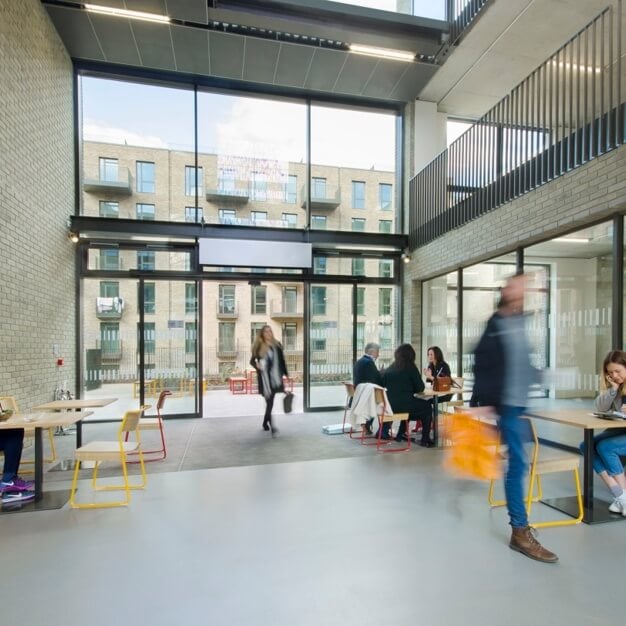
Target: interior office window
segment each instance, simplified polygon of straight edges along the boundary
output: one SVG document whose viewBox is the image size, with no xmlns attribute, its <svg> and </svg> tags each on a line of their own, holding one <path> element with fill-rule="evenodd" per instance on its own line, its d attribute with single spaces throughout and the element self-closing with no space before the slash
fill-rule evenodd
<svg viewBox="0 0 626 626">
<path fill-rule="evenodd" d="M 102 357 L 109 357 L 115 355 L 119 355 L 121 352 L 121 345 L 119 323 L 117 322 L 100 322 L 100 346 Z"/>
<path fill-rule="evenodd" d="M 295 204 L 297 201 L 297 175 L 288 175 L 288 181 L 286 185 L 285 202 Z"/>
<path fill-rule="evenodd" d="M 324 322 L 311 322 L 311 351 L 326 351 L 326 326 Z"/>
<path fill-rule="evenodd" d="M 357 306 L 356 304 L 357 312 L 356 310 L 357 315 L 365 315 L 365 287 L 357 287 Z"/>
<path fill-rule="evenodd" d="M 379 277 L 384 278 L 391 278 L 393 273 L 393 262 L 390 260 L 379 260 Z"/>
<path fill-rule="evenodd" d="M 100 297 L 107 298 L 115 298 L 119 297 L 119 281 L 100 281 Z"/>
<path fill-rule="evenodd" d="M 268 213 L 265 211 L 251 211 L 251 221 L 254 225 L 255 224 L 263 223 L 267 221 Z"/>
<path fill-rule="evenodd" d="M 267 290 L 266 286 L 260 285 L 256 285 L 251 287 L 252 314 L 266 314 L 267 308 Z"/>
<path fill-rule="evenodd" d="M 311 197 L 314 199 L 326 199 L 326 185 L 327 181 L 326 178 L 316 177 L 312 177 Z"/>
<path fill-rule="evenodd" d="M 357 322 L 356 327 L 356 338 L 357 336 L 356 348 L 357 352 L 361 353 L 364 351 L 365 343 L 365 322 Z"/>
<path fill-rule="evenodd" d="M 195 314 L 197 310 L 197 302 L 196 287 L 196 283 L 185 283 L 185 314 Z"/>
<path fill-rule="evenodd" d="M 193 322 L 185 322 L 185 354 L 196 354 L 197 336 L 197 326 L 195 321 Z"/>
<path fill-rule="evenodd" d="M 99 270 L 108 270 L 112 271 L 119 270 L 120 268 L 119 250 L 115 249 L 100 249 L 100 255 Z"/>
<path fill-rule="evenodd" d="M 352 209 L 365 209 L 365 182 L 359 181 L 352 181 Z"/>
<path fill-rule="evenodd" d="M 297 313 L 297 287 L 283 287 L 283 297 L 282 308 L 283 312 L 290 313 Z"/>
<path fill-rule="evenodd" d="M 114 158 L 109 158 L 99 157 L 99 176 L 101 181 L 117 182 L 119 177 L 119 172 L 118 159 Z"/>
<path fill-rule="evenodd" d="M 289 322 L 282 325 L 282 343 L 285 350 L 297 350 L 297 324 Z"/>
<path fill-rule="evenodd" d="M 381 349 L 387 349 L 387 350 L 392 348 L 392 344 L 393 336 L 392 338 L 393 328 L 393 324 L 379 324 L 379 343 Z"/>
<path fill-rule="evenodd" d="M 235 343 L 235 322 L 220 322 L 218 325 L 218 350 L 221 352 L 233 352 L 236 350 Z"/>
<path fill-rule="evenodd" d="M 218 214 L 219 224 L 236 224 L 236 211 L 233 209 L 219 209 Z"/>
<path fill-rule="evenodd" d="M 199 223 L 204 219 L 204 213 L 202 207 L 193 207 L 185 206 L 185 222 L 194 223 L 196 222 Z"/>
<path fill-rule="evenodd" d="M 297 214 L 287 213 L 282 213 L 282 221 L 285 222 L 287 227 L 290 228 L 296 228 L 297 226 Z"/>
<path fill-rule="evenodd" d="M 156 337 L 155 322 L 144 322 L 144 354 L 155 354 L 156 350 Z M 139 351 L 139 341 L 140 325 L 138 322 L 137 327 L 137 348 Z"/>
<path fill-rule="evenodd" d="M 352 276 L 360 275 L 359 276 L 365 275 L 365 264 L 364 259 L 358 258 L 352 258 Z"/>
<path fill-rule="evenodd" d="M 148 251 L 142 250 L 137 252 L 137 270 L 153 271 L 155 268 L 155 251 Z"/>
<path fill-rule="evenodd" d="M 391 234 L 392 232 L 392 220 L 379 220 L 379 233 L 387 234 Z"/>
<path fill-rule="evenodd" d="M 156 309 L 156 286 L 154 282 L 144 282 L 144 314 L 154 314 Z"/>
<path fill-rule="evenodd" d="M 392 185 L 385 183 L 379 183 L 379 208 L 382 210 L 392 210 Z"/>
<path fill-rule="evenodd" d="M 155 220 L 155 204 L 137 203 L 136 206 L 136 218 L 139 220 Z"/>
<path fill-rule="evenodd" d="M 225 315 L 234 315 L 236 310 L 235 291 L 235 285 L 219 285 L 218 293 L 219 293 L 218 305 L 220 314 Z"/>
<path fill-rule="evenodd" d="M 110 201 L 99 201 L 99 216 L 106 218 L 119 218 L 119 203 Z"/>
<path fill-rule="evenodd" d="M 364 218 L 352 218 L 352 231 L 357 232 L 363 232 L 365 231 L 365 227 L 366 221 Z"/>
<path fill-rule="evenodd" d="M 392 288 L 379 288 L 379 315 L 391 315 Z"/>
<path fill-rule="evenodd" d="M 313 268 L 314 274 L 327 274 L 327 257 L 314 257 Z"/>
<path fill-rule="evenodd" d="M 326 216 L 318 215 L 311 215 L 311 229 L 326 230 L 327 224 L 327 220 Z"/>
<path fill-rule="evenodd" d="M 326 287 L 322 286 L 311 286 L 311 315 L 326 315 Z"/>
<path fill-rule="evenodd" d="M 203 168 L 201 167 L 196 168 L 193 166 L 185 166 L 185 195 L 190 196 L 195 196 L 197 191 L 198 196 L 203 196 Z"/>
<path fill-rule="evenodd" d="M 136 191 L 142 193 L 155 193 L 155 162 L 136 161 Z"/>
<path fill-rule="evenodd" d="M 260 172 L 252 172 L 252 199 L 256 201 L 267 201 L 267 174 Z"/>
<path fill-rule="evenodd" d="M 218 190 L 223 191 L 235 191 L 235 169 L 231 168 L 220 168 L 218 176 Z"/>
<path fill-rule="evenodd" d="M 256 339 L 262 329 L 265 325 L 265 323 L 263 322 L 252 322 L 251 326 L 250 345 L 252 345 Z"/>
</svg>

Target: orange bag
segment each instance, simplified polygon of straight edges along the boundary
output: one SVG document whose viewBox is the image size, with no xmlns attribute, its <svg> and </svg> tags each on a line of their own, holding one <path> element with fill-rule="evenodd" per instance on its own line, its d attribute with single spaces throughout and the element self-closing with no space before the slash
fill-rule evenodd
<svg viewBox="0 0 626 626">
<path fill-rule="evenodd" d="M 444 460 L 444 468 L 449 472 L 460 477 L 481 480 L 492 480 L 500 477 L 502 473 L 502 467 L 501 459 L 496 450 L 499 439 L 499 434 L 496 427 L 477 419 L 468 413 L 458 412 L 450 416 L 450 424 L 446 436 L 451 442 L 451 446 L 447 448 Z"/>
</svg>

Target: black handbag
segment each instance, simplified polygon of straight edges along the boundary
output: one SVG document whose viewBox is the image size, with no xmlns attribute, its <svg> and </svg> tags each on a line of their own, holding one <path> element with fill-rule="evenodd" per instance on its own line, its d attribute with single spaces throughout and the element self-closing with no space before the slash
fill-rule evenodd
<svg viewBox="0 0 626 626">
<path fill-rule="evenodd" d="M 291 392 L 285 392 L 285 394 L 283 398 L 283 407 L 284 413 L 292 413 L 294 394 Z"/>
</svg>

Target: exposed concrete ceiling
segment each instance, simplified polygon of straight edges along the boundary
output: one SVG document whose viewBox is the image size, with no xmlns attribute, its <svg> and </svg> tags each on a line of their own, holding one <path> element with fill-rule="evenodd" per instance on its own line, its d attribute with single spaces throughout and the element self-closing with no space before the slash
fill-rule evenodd
<svg viewBox="0 0 626 626">
<path fill-rule="evenodd" d="M 458 45 L 452 49 L 443 65 L 420 93 L 419 99 L 438 103 L 438 110 L 454 116 L 477 119 L 483 115 L 552 54 L 610 4 L 610 0 L 495 0 L 488 4 Z M 624 21 L 622 31 L 626 32 Z"/>
</svg>

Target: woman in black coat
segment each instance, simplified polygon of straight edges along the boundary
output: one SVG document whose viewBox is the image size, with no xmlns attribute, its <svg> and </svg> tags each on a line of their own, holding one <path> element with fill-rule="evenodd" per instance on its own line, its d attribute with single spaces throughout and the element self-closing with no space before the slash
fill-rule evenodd
<svg viewBox="0 0 626 626">
<path fill-rule="evenodd" d="M 425 386 L 415 362 L 416 358 L 416 353 L 410 344 L 401 344 L 394 353 L 394 361 L 385 371 L 383 375 L 384 385 L 387 390 L 387 396 L 393 413 L 409 413 L 409 420 L 422 420 L 422 437 L 419 445 L 425 447 L 433 447 L 434 443 L 430 438 L 430 433 L 432 417 L 432 405 L 428 401 L 414 397 L 416 393 L 424 392 Z M 404 440 L 406 433 L 406 421 L 402 421 L 396 438 L 398 442 Z"/>
<path fill-rule="evenodd" d="M 288 373 L 281 344 L 275 338 L 270 325 L 265 325 L 260 331 L 252 347 L 252 357 L 249 364 L 257 371 L 259 393 L 265 397 L 266 407 L 262 426 L 265 431 L 271 430 L 272 434 L 278 433 L 278 429 L 272 424 L 272 412 L 275 395 L 280 392 L 284 392 L 283 376 L 287 377 Z"/>
<path fill-rule="evenodd" d="M 422 370 L 426 381 L 433 383 L 436 377 L 451 377 L 451 370 L 448 364 L 444 359 L 443 351 L 437 346 L 430 346 L 427 351 L 427 355 L 428 363 L 427 367 Z M 442 403 L 448 402 L 452 399 L 452 395 L 447 395 L 439 398 L 437 402 Z"/>
</svg>

